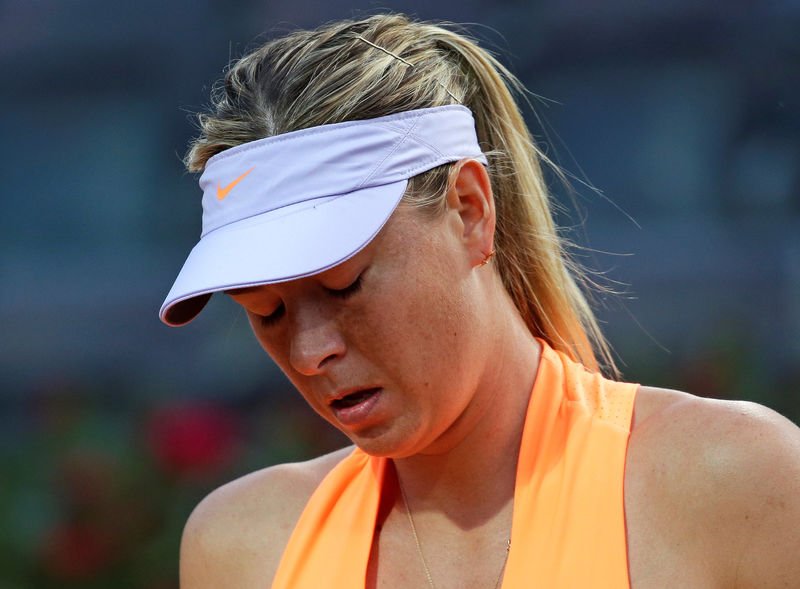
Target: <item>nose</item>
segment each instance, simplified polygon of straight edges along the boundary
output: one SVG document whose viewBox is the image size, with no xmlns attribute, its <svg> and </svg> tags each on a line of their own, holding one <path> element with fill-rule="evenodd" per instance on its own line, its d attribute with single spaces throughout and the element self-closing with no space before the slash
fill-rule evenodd
<svg viewBox="0 0 800 589">
<path fill-rule="evenodd" d="M 331 317 L 326 317 L 320 309 L 310 308 L 296 309 L 291 321 L 292 329 L 289 360 L 293 368 L 302 375 L 309 376 L 322 373 L 332 361 L 344 355 L 346 347 L 343 336 L 335 322 Z"/>
</svg>

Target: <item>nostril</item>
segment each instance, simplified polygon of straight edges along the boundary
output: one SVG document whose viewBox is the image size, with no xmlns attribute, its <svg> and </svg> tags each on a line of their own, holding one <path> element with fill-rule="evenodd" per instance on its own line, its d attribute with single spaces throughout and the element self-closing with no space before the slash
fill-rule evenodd
<svg viewBox="0 0 800 589">
<path fill-rule="evenodd" d="M 321 368 L 331 361 L 333 361 L 337 356 L 338 358 L 338 354 L 330 354 L 330 355 L 323 359 L 320 363 L 319 367 Z"/>
<path fill-rule="evenodd" d="M 344 355 L 345 347 L 340 337 L 330 334 L 324 337 L 317 332 L 317 337 L 307 333 L 301 338 L 294 338 L 290 352 L 290 361 L 295 370 L 305 375 L 313 375 L 323 371 L 334 361 Z"/>
</svg>

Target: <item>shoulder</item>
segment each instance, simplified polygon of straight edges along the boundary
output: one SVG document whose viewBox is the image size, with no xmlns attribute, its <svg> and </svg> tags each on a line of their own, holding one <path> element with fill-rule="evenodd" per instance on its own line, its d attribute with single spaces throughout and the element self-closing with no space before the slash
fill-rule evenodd
<svg viewBox="0 0 800 589">
<path fill-rule="evenodd" d="M 307 462 L 277 465 L 244 476 L 215 490 L 199 503 L 190 516 L 185 526 L 181 543 L 180 573 L 182 589 L 197 589 L 229 587 L 244 589 L 269 586 L 293 529 L 311 495 L 322 480 L 353 448 L 346 448 Z"/>
<path fill-rule="evenodd" d="M 664 531 L 673 545 L 691 546 L 695 555 L 700 551 L 724 586 L 749 587 L 785 587 L 800 578 L 800 506 L 800 430 L 791 422 L 768 408 L 753 403 L 705 399 L 675 391 L 642 387 L 637 400 L 630 443 L 627 482 L 643 501 L 650 522 Z"/>
</svg>

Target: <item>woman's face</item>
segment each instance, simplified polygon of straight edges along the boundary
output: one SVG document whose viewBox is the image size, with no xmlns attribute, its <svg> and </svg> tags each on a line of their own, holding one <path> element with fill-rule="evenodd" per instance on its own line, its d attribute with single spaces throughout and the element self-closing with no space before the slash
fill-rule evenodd
<svg viewBox="0 0 800 589">
<path fill-rule="evenodd" d="M 259 342 L 315 410 L 369 454 L 400 457 L 419 452 L 441 452 L 458 439 L 475 392 L 479 388 L 484 355 L 480 314 L 483 291 L 477 274 L 485 270 L 474 267 L 475 256 L 464 238 L 464 225 L 453 208 L 433 219 L 406 205 L 400 206 L 376 238 L 363 250 L 342 264 L 317 275 L 283 283 L 232 291 L 231 296 L 245 308 Z"/>
</svg>

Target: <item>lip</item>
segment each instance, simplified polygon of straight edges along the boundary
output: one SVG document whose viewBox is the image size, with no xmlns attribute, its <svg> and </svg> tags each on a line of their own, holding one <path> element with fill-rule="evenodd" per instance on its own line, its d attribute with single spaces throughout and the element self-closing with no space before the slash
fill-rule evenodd
<svg viewBox="0 0 800 589">
<path fill-rule="evenodd" d="M 351 427 L 365 424 L 371 415 L 381 396 L 382 390 L 380 387 L 365 387 L 346 390 L 339 393 L 329 401 L 329 405 L 336 419 L 343 425 Z M 364 399 L 351 406 L 336 406 L 335 402 L 355 393 L 367 393 Z"/>
</svg>

